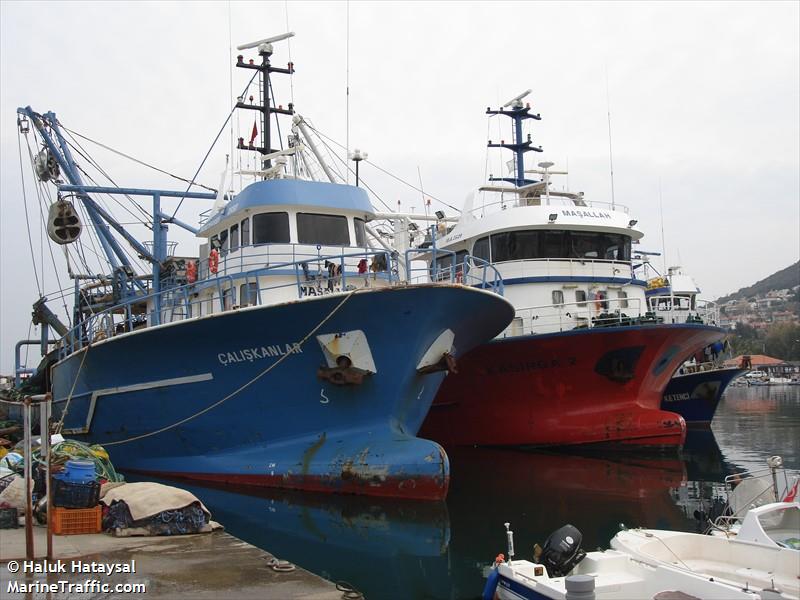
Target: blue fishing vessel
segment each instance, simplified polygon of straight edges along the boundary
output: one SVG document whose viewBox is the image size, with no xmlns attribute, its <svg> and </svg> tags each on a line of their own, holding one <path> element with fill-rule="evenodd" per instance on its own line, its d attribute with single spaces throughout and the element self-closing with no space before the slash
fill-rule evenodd
<svg viewBox="0 0 800 600">
<path fill-rule="evenodd" d="M 727 386 L 737 377 L 748 371 L 737 367 L 722 367 L 705 370 L 675 374 L 667 385 L 662 400 L 662 409 L 676 412 L 684 418 L 688 426 L 708 426 L 712 421 L 720 400 Z"/>
<path fill-rule="evenodd" d="M 721 357 L 726 344 L 722 341 L 717 341 L 699 350 L 684 363 L 671 378 L 662 396 L 661 409 L 681 414 L 688 426 L 709 426 L 725 389 L 735 378 L 745 373 L 746 369 L 724 367 Z M 692 277 L 682 271 L 681 266 L 668 267 L 666 274 L 647 279 L 647 288 L 645 292 L 649 309 L 666 321 L 674 323 L 706 323 L 717 324 L 719 320 L 719 310 L 715 302 L 705 301 L 699 297 L 700 289 Z"/>
<path fill-rule="evenodd" d="M 364 189 L 338 182 L 323 161 L 294 105 L 277 106 L 270 92 L 272 73 L 292 74 L 293 64 L 281 69 L 272 65 L 273 44 L 289 34 L 243 46 L 257 49 L 261 62 L 237 58 L 237 65 L 258 77 L 258 101 L 244 93 L 235 106 L 254 112 L 260 120 L 260 144 L 239 138 L 239 149 L 257 157 L 255 169 L 238 173 L 254 180 L 237 194 L 226 196 L 224 179 L 217 192 L 175 191 L 88 185 L 83 177 L 92 162 L 68 139 L 55 113 L 38 113 L 29 107 L 17 109 L 20 133 L 42 149 L 32 162 L 39 185 L 56 185 L 58 197 L 49 210 L 49 238 L 64 247 L 73 284 L 74 308 L 66 325 L 40 301 L 35 305 L 34 322 L 41 325 L 44 360 L 33 380 L 52 392 L 55 417 L 65 436 L 103 445 L 119 470 L 204 481 L 421 499 L 443 499 L 449 486 L 449 464 L 441 446 L 415 436 L 446 373 L 455 369 L 457 357 L 501 332 L 513 318 L 513 307 L 497 293 L 502 283 L 492 275 L 493 289 L 479 289 L 468 284 L 409 284 L 397 256 L 368 225 L 375 214 Z M 108 193 L 123 202 L 142 197 L 151 199 L 150 243 L 142 243 L 97 200 Z M 163 206 L 169 198 L 216 201 L 199 229 L 178 219 Z M 110 268 L 103 275 L 79 271 L 81 235 L 93 235 Z M 174 256 L 168 226 L 180 226 L 201 238 L 198 256 Z M 277 150 L 271 146 L 271 120 L 280 114 L 293 118 L 290 133 Z M 150 267 L 139 272 L 126 244 Z M 307 148 L 320 160 L 317 169 L 310 168 Z M 314 180 L 312 173 L 325 173 L 329 181 Z M 488 274 L 475 270 L 473 275 L 485 283 Z"/>
</svg>

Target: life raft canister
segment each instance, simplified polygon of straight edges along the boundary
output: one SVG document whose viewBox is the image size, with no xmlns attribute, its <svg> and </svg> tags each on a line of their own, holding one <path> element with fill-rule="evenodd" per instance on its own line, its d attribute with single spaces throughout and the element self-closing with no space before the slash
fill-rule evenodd
<svg viewBox="0 0 800 600">
<path fill-rule="evenodd" d="M 212 249 L 209 254 L 208 263 L 209 268 L 209 272 L 215 274 L 218 272 L 219 258 L 219 253 L 216 249 Z"/>
</svg>

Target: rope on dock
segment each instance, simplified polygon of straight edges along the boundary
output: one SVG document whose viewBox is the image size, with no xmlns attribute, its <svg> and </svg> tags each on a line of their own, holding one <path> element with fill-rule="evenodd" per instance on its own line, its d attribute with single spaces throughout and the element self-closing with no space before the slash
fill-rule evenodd
<svg viewBox="0 0 800 600">
<path fill-rule="evenodd" d="M 277 572 L 291 572 L 296 570 L 296 566 L 292 563 L 288 561 L 279 559 L 274 556 L 267 561 L 267 565 L 273 570 Z"/>
<path fill-rule="evenodd" d="M 336 591 L 343 591 L 342 598 L 344 600 L 364 600 L 364 595 L 351 584 L 345 581 L 336 581 Z"/>
</svg>

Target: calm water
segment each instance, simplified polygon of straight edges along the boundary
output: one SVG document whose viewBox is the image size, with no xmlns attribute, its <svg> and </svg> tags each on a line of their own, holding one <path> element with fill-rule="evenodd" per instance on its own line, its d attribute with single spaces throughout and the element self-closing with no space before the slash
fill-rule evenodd
<svg viewBox="0 0 800 600">
<path fill-rule="evenodd" d="M 180 485 L 195 492 L 232 534 L 332 580 L 346 580 L 365 593 L 367 599 L 473 599 L 479 596 L 483 585 L 482 569 L 499 552 L 506 552 L 503 521 L 512 522 L 518 558 L 531 556 L 534 542 L 543 543 L 550 531 L 570 522 L 584 533 L 584 548 L 606 547 L 620 524 L 695 531 L 698 526 L 693 512 L 708 505 L 707 499 L 716 493 L 726 473 L 764 466 L 766 457 L 780 453 L 789 469 L 800 470 L 800 386 L 784 387 L 729 388 L 719 408 L 710 431 L 691 431 L 682 457 L 640 457 L 633 453 L 614 456 L 471 449 L 450 452 L 452 477 L 449 497 L 442 503 L 382 501 L 361 498 L 269 492 L 233 493 L 229 487 L 218 489 Z"/>
</svg>

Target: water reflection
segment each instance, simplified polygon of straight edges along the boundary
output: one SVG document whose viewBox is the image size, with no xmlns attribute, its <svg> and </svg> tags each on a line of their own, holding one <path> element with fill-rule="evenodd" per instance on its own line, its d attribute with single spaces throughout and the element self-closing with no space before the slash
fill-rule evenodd
<svg viewBox="0 0 800 600">
<path fill-rule="evenodd" d="M 349 582 L 370 598 L 448 598 L 450 585 L 446 575 L 450 529 L 447 507 L 443 502 L 404 502 L 354 496 L 343 496 L 235 487 L 213 488 L 181 484 L 208 505 L 216 520 L 222 523 L 231 534 L 331 580 Z"/>
<path fill-rule="evenodd" d="M 722 399 L 712 426 L 717 441 L 726 460 L 744 469 L 762 468 L 766 457 L 775 454 L 781 455 L 787 468 L 800 471 L 800 392 L 800 386 L 755 386 L 729 388 Z"/>
<path fill-rule="evenodd" d="M 782 454 L 789 469 L 799 469 L 800 387 L 782 389 L 770 388 L 732 388 L 724 395 L 711 429 L 690 430 L 682 456 L 645 457 L 635 452 L 603 456 L 474 448 L 450 450 L 452 484 L 446 503 L 406 502 L 349 496 L 321 495 L 248 489 L 199 487 L 176 483 L 199 496 L 232 534 L 332 580 L 347 580 L 364 592 L 367 599 L 476 599 L 483 585 L 482 568 L 507 547 L 502 522 L 511 521 L 516 535 L 518 557 L 530 557 L 534 542 L 542 543 L 550 532 L 568 522 L 584 532 L 584 548 L 606 547 L 620 525 L 696 531 L 714 511 L 714 499 L 725 497 L 721 483 L 729 473 L 764 466 L 767 455 Z"/>
</svg>

